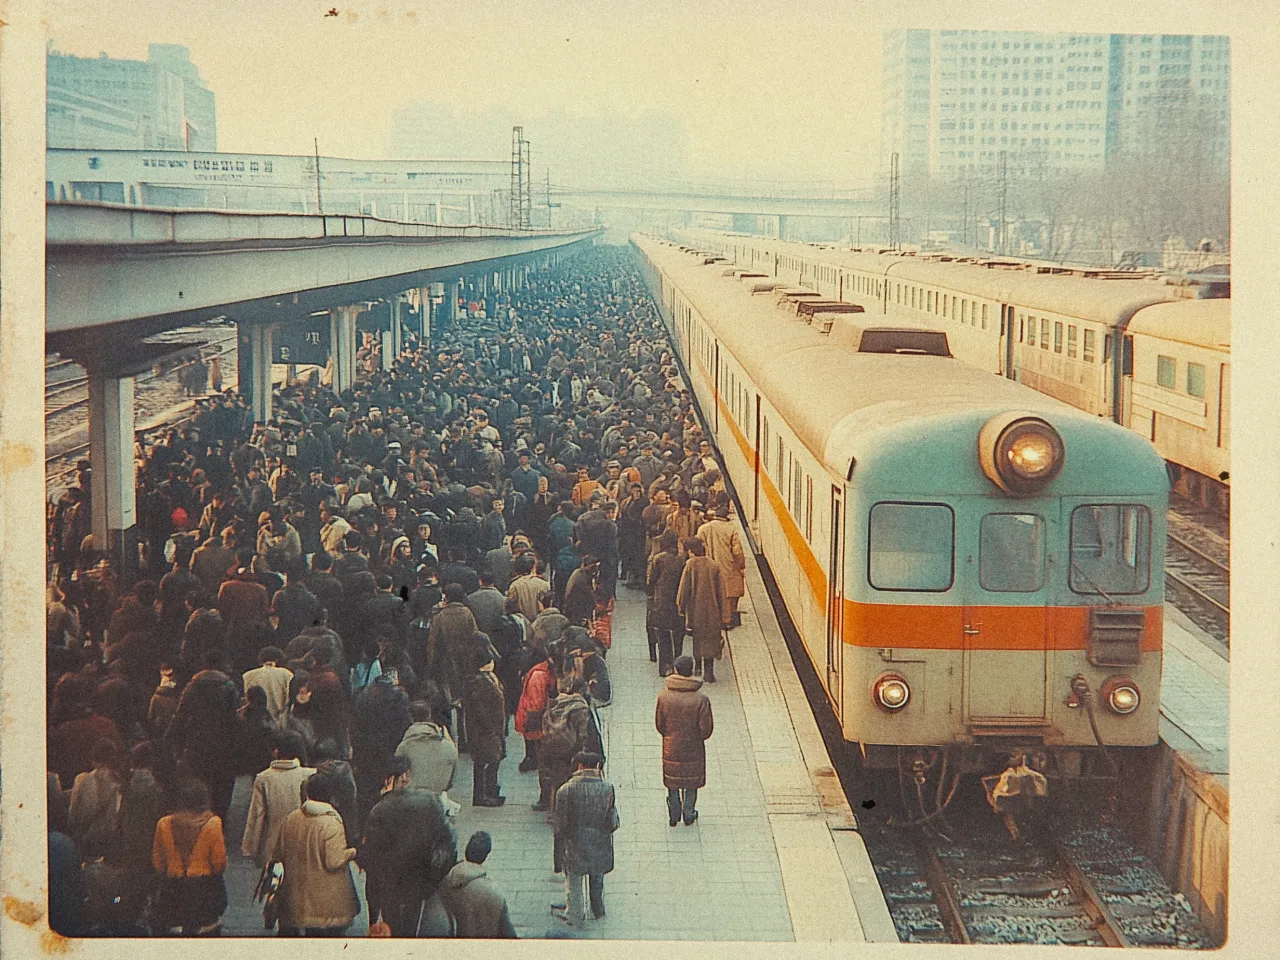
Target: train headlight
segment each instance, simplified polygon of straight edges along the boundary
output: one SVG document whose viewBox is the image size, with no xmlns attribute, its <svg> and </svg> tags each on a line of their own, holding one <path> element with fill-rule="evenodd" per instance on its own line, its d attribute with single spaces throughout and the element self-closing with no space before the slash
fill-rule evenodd
<svg viewBox="0 0 1280 960">
<path fill-rule="evenodd" d="M 982 427 L 979 437 L 979 458 L 985 474 L 1001 489 L 1011 494 L 1028 494 L 1036 492 L 1058 475 L 1065 461 L 1065 448 L 1060 435 L 1050 424 L 1038 417 L 1026 413 L 1012 412 L 995 416 Z"/>
<path fill-rule="evenodd" d="M 910 689 L 906 679 L 897 674 L 885 674 L 878 678 L 873 685 L 873 699 L 878 706 L 888 711 L 895 712 L 906 706 L 910 698 Z"/>
<path fill-rule="evenodd" d="M 1141 701 L 1141 695 L 1137 685 L 1130 677 L 1112 676 L 1104 683 L 1102 689 L 1102 698 L 1104 702 L 1111 711 L 1121 716 L 1131 714 L 1139 708 Z"/>
</svg>

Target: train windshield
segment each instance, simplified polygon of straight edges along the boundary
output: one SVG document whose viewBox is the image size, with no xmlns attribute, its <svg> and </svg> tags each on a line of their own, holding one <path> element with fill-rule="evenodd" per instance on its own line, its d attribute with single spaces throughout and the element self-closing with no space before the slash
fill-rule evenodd
<svg viewBox="0 0 1280 960">
<path fill-rule="evenodd" d="M 981 521 L 979 561 L 980 583 L 983 589 L 995 592 L 1036 592 L 1042 588 L 1044 581 L 1044 520 L 1037 515 L 1023 514 L 989 514 Z"/>
<path fill-rule="evenodd" d="M 1149 510 L 1143 505 L 1082 505 L 1073 510 L 1071 524 L 1071 555 L 1069 584 L 1072 590 L 1079 594 L 1126 595 L 1143 593 L 1150 587 L 1151 519 Z"/>
<path fill-rule="evenodd" d="M 879 590 L 947 591 L 953 582 L 954 514 L 947 505 L 885 502 L 874 504 L 870 513 L 869 560 L 868 574 L 871 586 Z"/>
</svg>

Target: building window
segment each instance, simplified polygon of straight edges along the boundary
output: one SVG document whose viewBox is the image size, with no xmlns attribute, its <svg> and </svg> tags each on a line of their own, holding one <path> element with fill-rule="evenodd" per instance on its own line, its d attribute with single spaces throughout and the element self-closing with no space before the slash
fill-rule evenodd
<svg viewBox="0 0 1280 960">
<path fill-rule="evenodd" d="M 1168 356 L 1158 355 L 1157 360 L 1157 382 L 1159 386 L 1172 390 L 1176 389 L 1176 359 Z"/>
<path fill-rule="evenodd" d="M 1067 331 L 1067 356 L 1074 359 L 1077 355 L 1077 325 L 1069 325 Z"/>
<path fill-rule="evenodd" d="M 1193 363 L 1187 363 L 1187 392 L 1190 396 L 1203 399 L 1205 395 L 1205 370 L 1203 364 Z"/>
<path fill-rule="evenodd" d="M 1085 329 L 1083 335 L 1083 353 L 1082 358 L 1084 362 L 1091 363 L 1095 362 L 1095 356 L 1096 338 L 1095 331 L 1089 329 Z"/>
<path fill-rule="evenodd" d="M 868 540 L 868 577 L 870 585 L 877 590 L 896 591 L 906 590 L 940 592 L 948 590 L 953 582 L 954 515 L 950 507 L 940 504 L 882 502 L 874 505 L 870 512 L 870 530 Z"/>
</svg>

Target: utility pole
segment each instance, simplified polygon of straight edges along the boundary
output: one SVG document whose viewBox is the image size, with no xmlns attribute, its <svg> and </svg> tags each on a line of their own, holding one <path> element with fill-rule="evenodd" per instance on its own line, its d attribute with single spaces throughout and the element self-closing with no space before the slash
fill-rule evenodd
<svg viewBox="0 0 1280 960">
<path fill-rule="evenodd" d="M 315 184 L 317 212 L 323 216 L 323 211 L 321 191 L 321 180 L 320 161 L 318 151 L 318 138 L 313 138 L 315 170 Z"/>
<path fill-rule="evenodd" d="M 900 199 L 901 184 L 900 155 L 895 150 L 891 157 L 890 183 L 889 190 L 889 219 L 890 245 L 892 249 L 897 250 L 901 248 Z"/>
<path fill-rule="evenodd" d="M 524 177 L 523 170 L 523 135 L 522 126 L 514 126 L 512 137 L 511 170 L 511 178 L 509 199 L 508 222 L 509 226 L 516 228 L 521 226 L 520 198 L 522 191 Z"/>
</svg>

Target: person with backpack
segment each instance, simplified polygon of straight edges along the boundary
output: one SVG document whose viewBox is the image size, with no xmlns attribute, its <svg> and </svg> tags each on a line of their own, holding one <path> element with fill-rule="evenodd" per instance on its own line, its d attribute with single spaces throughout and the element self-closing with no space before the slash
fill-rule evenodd
<svg viewBox="0 0 1280 960">
<path fill-rule="evenodd" d="M 153 841 L 152 866 L 162 878 L 152 907 L 155 928 L 162 933 L 178 928 L 183 935 L 218 935 L 221 925 L 221 917 L 227 906 L 227 894 L 224 879 L 227 859 L 221 818 L 210 810 L 209 789 L 203 781 L 190 778 L 177 783 L 172 795 L 177 811 L 158 820 Z"/>
<path fill-rule="evenodd" d="M 559 677 L 557 681 L 558 695 L 549 701 L 543 716 L 543 736 L 538 747 L 539 774 L 547 782 L 547 792 L 553 807 L 555 794 L 573 772 L 573 757 L 581 751 L 600 744 L 599 732 L 594 723 L 591 708 L 584 695 L 585 685 L 582 680 L 571 675 Z M 539 804 L 534 806 L 534 810 L 547 810 L 540 797 Z"/>
</svg>

